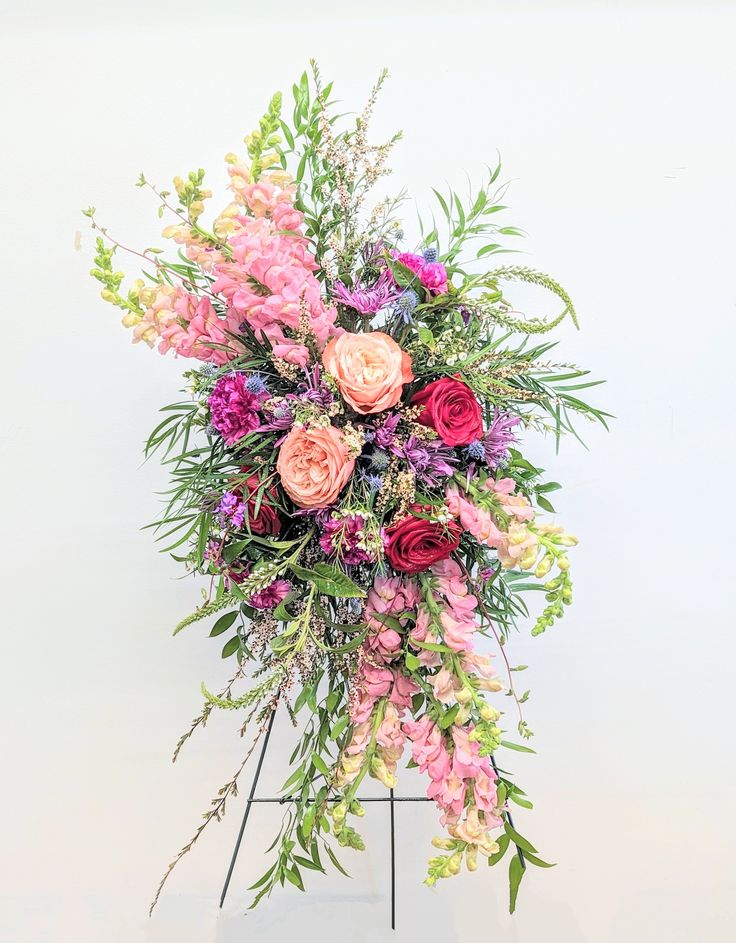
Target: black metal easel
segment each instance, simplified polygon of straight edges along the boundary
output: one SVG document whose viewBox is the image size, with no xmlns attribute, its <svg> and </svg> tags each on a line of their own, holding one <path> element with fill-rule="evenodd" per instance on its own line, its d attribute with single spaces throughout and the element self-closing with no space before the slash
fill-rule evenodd
<svg viewBox="0 0 736 943">
<path fill-rule="evenodd" d="M 220 898 L 220 909 L 224 904 L 237 858 L 239 853 L 246 825 L 250 814 L 251 806 L 255 803 L 271 803 L 284 804 L 295 800 L 290 797 L 256 797 L 255 794 L 275 717 L 276 710 L 273 710 L 269 719 L 249 795 Z M 390 871 L 391 893 L 391 929 L 396 930 L 396 883 L 395 860 L 395 818 L 394 807 L 396 802 L 427 802 L 434 801 L 427 797 L 408 797 L 396 796 L 391 788 L 388 796 L 359 798 L 359 802 L 388 802 L 390 813 L 390 856 L 391 864 Z M 525 862 L 522 850 L 517 845 L 517 853 L 524 868 Z M 513 828 L 513 821 L 510 813 L 506 812 L 507 821 Z M 494 758 L 490 757 L 493 767 L 498 773 Z"/>
</svg>

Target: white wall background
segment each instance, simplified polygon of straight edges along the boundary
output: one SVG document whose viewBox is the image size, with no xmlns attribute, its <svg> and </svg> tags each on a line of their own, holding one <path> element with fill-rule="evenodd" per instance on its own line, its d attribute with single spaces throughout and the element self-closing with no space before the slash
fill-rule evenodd
<svg viewBox="0 0 736 943">
<path fill-rule="evenodd" d="M 3 299 L 3 597 L 0 939 L 5 943 L 280 940 L 490 940 L 567 943 L 726 943 L 734 922 L 733 561 L 734 188 L 736 8 L 730 3 L 418 3 L 315 4 L 182 3 L 4 3 L 0 45 Z M 479 173 L 500 148 L 512 185 L 508 221 L 528 230 L 528 262 L 556 274 L 576 298 L 584 331 L 562 330 L 563 354 L 611 379 L 599 397 L 618 417 L 611 436 L 592 428 L 589 453 L 570 441 L 556 460 L 545 443 L 528 443 L 566 485 L 558 510 L 583 543 L 575 555 L 576 603 L 564 624 L 535 641 L 522 633 L 513 648 L 533 689 L 528 714 L 540 755 L 515 764 L 538 808 L 519 816 L 520 826 L 558 866 L 525 879 L 518 915 L 507 917 L 505 873 L 484 871 L 427 890 L 420 885 L 436 815 L 430 806 L 399 808 L 399 931 L 388 932 L 387 809 L 371 809 L 365 823 L 369 852 L 353 859 L 354 881 L 314 876 L 309 897 L 289 889 L 246 918 L 247 886 L 259 874 L 277 812 L 263 809 L 254 816 L 226 909 L 218 913 L 217 898 L 242 809 L 242 798 L 175 873 L 152 922 L 144 915 L 158 876 L 243 752 L 235 717 L 218 717 L 171 767 L 170 749 L 200 706 L 199 681 L 215 687 L 229 669 L 201 625 L 172 641 L 169 627 L 195 603 L 196 589 L 138 528 L 153 516 L 164 475 L 155 464 L 141 466 L 140 447 L 159 406 L 175 397 L 182 364 L 133 347 L 87 276 L 92 243 L 78 210 L 92 202 L 122 240 L 143 246 L 160 241 L 152 202 L 132 186 L 141 168 L 157 182 L 200 165 L 222 182 L 221 159 L 249 131 L 274 88 L 286 87 L 314 54 L 351 108 L 359 106 L 380 65 L 389 65 L 393 78 L 378 111 L 376 130 L 406 129 L 394 161 L 396 186 L 407 183 L 421 206 L 431 185 Z M 280 727 L 263 787 L 277 787 L 290 731 Z"/>
</svg>

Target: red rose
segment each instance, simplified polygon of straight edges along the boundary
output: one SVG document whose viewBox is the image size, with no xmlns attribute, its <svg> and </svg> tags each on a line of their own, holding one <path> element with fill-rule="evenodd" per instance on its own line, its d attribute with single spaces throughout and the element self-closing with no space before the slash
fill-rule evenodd
<svg viewBox="0 0 736 943">
<path fill-rule="evenodd" d="M 386 531 L 388 539 L 386 550 L 386 557 L 393 569 L 402 572 L 413 574 L 425 571 L 435 562 L 445 559 L 458 547 L 462 529 L 454 520 L 444 524 L 411 515 L 388 527 Z M 413 506 L 409 511 L 420 511 L 421 507 Z"/>
<path fill-rule="evenodd" d="M 417 421 L 436 430 L 441 440 L 446 444 L 451 446 L 466 445 L 481 436 L 483 431 L 481 408 L 474 394 L 466 384 L 455 378 L 445 377 L 430 384 L 416 393 L 410 402 L 412 406 L 425 406 Z"/>
<path fill-rule="evenodd" d="M 260 482 L 258 474 L 251 474 L 242 487 L 238 488 L 236 492 L 246 504 L 246 508 L 249 526 L 252 533 L 261 536 L 268 535 L 275 536 L 280 533 L 282 522 L 274 506 L 277 496 L 275 487 L 267 488 L 263 493 L 257 515 L 255 510 Z M 249 469 L 241 469 L 245 474 Z"/>
</svg>

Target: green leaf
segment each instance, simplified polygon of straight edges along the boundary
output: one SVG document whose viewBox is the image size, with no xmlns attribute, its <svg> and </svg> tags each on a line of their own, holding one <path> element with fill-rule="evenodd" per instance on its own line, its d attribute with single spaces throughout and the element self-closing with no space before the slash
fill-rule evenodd
<svg viewBox="0 0 736 943">
<path fill-rule="evenodd" d="M 533 809 L 533 803 L 529 800 L 521 796 L 516 793 L 512 793 L 509 797 L 511 801 L 512 801 L 521 807 L 528 809 Z"/>
<path fill-rule="evenodd" d="M 489 866 L 492 866 L 498 863 L 504 856 L 510 844 L 510 839 L 508 835 L 503 834 L 498 838 L 497 842 L 499 849 L 497 852 L 489 856 L 488 861 Z"/>
<path fill-rule="evenodd" d="M 512 742 L 503 740 L 505 741 L 501 741 L 500 745 L 507 748 L 518 752 L 535 754 L 535 752 L 532 748 L 524 746 L 520 744 L 516 744 Z"/>
<path fill-rule="evenodd" d="M 228 658 L 238 650 L 240 643 L 239 636 L 236 635 L 226 642 L 222 650 L 221 657 L 224 659 Z"/>
<path fill-rule="evenodd" d="M 293 867 L 291 868 L 286 868 L 285 873 L 286 877 L 289 881 L 291 883 L 302 891 L 305 890 L 301 877 L 297 868 Z"/>
<path fill-rule="evenodd" d="M 510 861 L 509 870 L 509 888 L 510 892 L 509 903 L 509 913 L 513 914 L 515 910 L 519 887 L 524 874 L 524 868 L 518 855 L 514 855 Z"/>
<path fill-rule="evenodd" d="M 315 768 L 326 777 L 329 777 L 330 771 L 326 764 L 320 755 L 313 751 L 311 755 L 311 761 Z"/>
<path fill-rule="evenodd" d="M 551 868 L 557 866 L 553 863 L 549 863 L 544 861 L 540 858 L 533 854 L 526 852 L 524 858 L 525 856 L 525 861 L 535 865 L 535 866 L 545 868 Z"/>
<path fill-rule="evenodd" d="M 313 584 L 319 593 L 330 596 L 341 598 L 356 598 L 366 596 L 365 592 L 340 570 L 326 563 L 316 563 L 313 569 L 308 569 L 291 562 L 290 567 L 297 577 Z"/>
<path fill-rule="evenodd" d="M 444 644 L 422 641 L 412 638 L 412 644 L 427 650 L 440 652 L 451 653 L 453 650 Z"/>
<path fill-rule="evenodd" d="M 540 493 L 546 493 L 561 489 L 562 485 L 557 482 L 552 481 L 544 484 L 538 485 L 535 490 Z"/>
<path fill-rule="evenodd" d="M 294 715 L 299 712 L 306 702 L 314 685 L 305 685 L 299 693 L 294 703 L 293 708 Z"/>
<path fill-rule="evenodd" d="M 351 877 L 348 873 L 340 863 L 329 845 L 325 844 L 325 849 L 331 861 L 336 868 L 346 877 Z"/>
<path fill-rule="evenodd" d="M 524 852 L 528 852 L 533 854 L 537 852 L 537 849 L 512 826 L 507 820 L 504 825 L 505 832 L 517 847 L 521 848 Z"/>
<path fill-rule="evenodd" d="M 287 607 L 287 603 L 290 597 L 288 597 L 282 601 L 273 612 L 273 616 L 277 621 L 290 622 L 298 618 L 290 612 Z"/>
<path fill-rule="evenodd" d="M 336 722 L 333 726 L 330 732 L 330 737 L 333 741 L 337 740 L 348 725 L 350 721 L 349 714 L 343 714 Z"/>
<path fill-rule="evenodd" d="M 304 857 L 300 855 L 294 855 L 294 861 L 302 866 L 312 870 L 323 871 L 325 870 L 322 867 L 313 861 Z"/>
<path fill-rule="evenodd" d="M 285 793 L 303 777 L 304 768 L 303 763 L 293 772 L 281 788 L 281 791 Z"/>
<path fill-rule="evenodd" d="M 546 511 L 550 513 L 555 513 L 554 507 L 549 500 L 548 500 L 542 495 L 538 493 L 536 496 L 536 502 L 539 507 Z"/>
<path fill-rule="evenodd" d="M 421 665 L 421 661 L 417 656 L 411 653 L 407 653 L 404 660 L 406 666 L 409 671 L 413 671 L 418 669 Z"/>
<path fill-rule="evenodd" d="M 439 721 L 439 727 L 444 730 L 447 729 L 452 725 L 459 710 L 459 705 L 455 704 L 451 709 L 445 712 Z"/>
<path fill-rule="evenodd" d="M 276 867 L 276 864 L 274 864 L 252 885 L 247 889 L 254 890 L 260 887 L 265 884 L 273 873 Z"/>
<path fill-rule="evenodd" d="M 238 616 L 238 612 L 234 611 L 223 615 L 216 621 L 209 634 L 209 637 L 215 637 L 223 633 L 232 626 Z"/>
</svg>

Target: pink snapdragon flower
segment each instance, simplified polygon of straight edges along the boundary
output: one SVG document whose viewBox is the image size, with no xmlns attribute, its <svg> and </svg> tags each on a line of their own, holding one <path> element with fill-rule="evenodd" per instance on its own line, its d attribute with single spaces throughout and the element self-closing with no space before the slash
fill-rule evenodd
<svg viewBox="0 0 736 943">
<path fill-rule="evenodd" d="M 431 571 L 436 580 L 437 592 L 446 605 L 440 615 L 440 622 L 442 626 L 444 643 L 457 652 L 470 652 L 473 647 L 473 637 L 478 628 L 477 615 L 478 598 L 468 592 L 468 585 L 463 576 L 462 570 L 457 562 L 449 558 L 431 566 Z"/>
<path fill-rule="evenodd" d="M 432 686 L 434 697 L 442 703 L 447 704 L 454 700 L 455 692 L 459 689 L 460 684 L 457 678 L 444 665 L 437 674 L 432 677 L 430 682 Z"/>
<path fill-rule="evenodd" d="M 534 510 L 527 498 L 519 494 L 515 494 L 516 482 L 510 478 L 504 478 L 496 481 L 488 477 L 485 483 L 485 489 L 495 493 L 506 514 L 515 517 L 518 521 L 527 522 L 534 519 Z"/>
<path fill-rule="evenodd" d="M 294 187 L 280 188 L 268 180 L 239 185 L 239 197 L 255 216 L 235 215 L 231 222 L 233 229 L 227 239 L 232 258 L 213 267 L 215 279 L 211 289 L 224 298 L 234 319 L 247 322 L 256 334 L 276 345 L 288 344 L 287 331 L 301 329 L 304 316 L 319 348 L 323 347 L 329 337 L 339 332 L 335 325 L 336 309 L 325 305 L 321 295 L 321 286 L 314 274 L 317 264 L 301 231 L 302 214 L 293 207 Z"/>
<path fill-rule="evenodd" d="M 419 599 L 419 593 L 415 582 L 401 577 L 377 577 L 367 597 L 365 609 L 365 620 L 370 630 L 365 643 L 375 656 L 387 661 L 395 657 L 401 646 L 402 639 L 399 632 L 385 624 L 378 616 L 397 618 L 401 626 L 405 626 L 417 607 Z"/>
<path fill-rule="evenodd" d="M 288 341 L 281 343 L 274 343 L 272 348 L 273 356 L 294 365 L 304 368 L 308 366 L 311 358 L 310 351 L 305 345 Z"/>
<path fill-rule="evenodd" d="M 189 357 L 221 366 L 238 355 L 239 351 L 233 349 L 225 332 L 228 324 L 218 316 L 208 297 L 200 298 L 179 289 L 173 304 L 173 316 L 160 323 L 159 328 L 160 341 L 158 349 L 162 355 L 173 349 L 178 356 Z"/>
<path fill-rule="evenodd" d="M 502 534 L 493 519 L 489 511 L 473 504 L 454 482 L 445 488 L 445 501 L 450 512 L 454 517 L 458 518 L 463 529 L 475 537 L 478 542 L 491 547 L 497 547 L 502 538 Z"/>
</svg>

